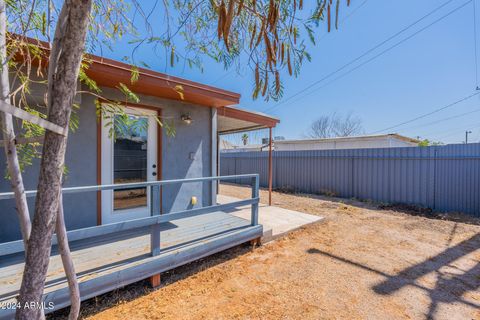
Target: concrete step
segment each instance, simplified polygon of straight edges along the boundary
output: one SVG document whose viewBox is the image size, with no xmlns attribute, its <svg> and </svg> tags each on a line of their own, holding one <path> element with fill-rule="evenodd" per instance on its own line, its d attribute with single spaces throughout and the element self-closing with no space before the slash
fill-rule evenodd
<svg viewBox="0 0 480 320">
<path fill-rule="evenodd" d="M 310 224 L 322 221 L 323 217 L 300 212 L 286 209 L 274 206 L 269 206 L 264 204 L 260 204 L 259 209 L 259 223 L 263 225 L 264 233 L 262 240 L 264 242 L 271 241 L 288 233 Z M 238 207 L 236 212 L 231 212 L 236 216 L 246 219 L 250 219 L 251 215 L 251 207 L 249 206 Z M 222 195 L 217 195 L 217 203 L 222 204 L 238 201 L 243 199 Z"/>
</svg>

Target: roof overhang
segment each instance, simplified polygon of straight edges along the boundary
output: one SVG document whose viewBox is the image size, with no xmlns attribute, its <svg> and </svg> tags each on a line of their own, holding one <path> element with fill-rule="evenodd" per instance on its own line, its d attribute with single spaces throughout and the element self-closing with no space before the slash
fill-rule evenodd
<svg viewBox="0 0 480 320">
<path fill-rule="evenodd" d="M 217 130 L 219 134 L 226 134 L 271 128 L 275 127 L 280 121 L 280 120 L 262 113 L 249 111 L 233 107 L 226 106 L 217 109 L 217 115 L 218 119 L 217 124 Z"/>
<path fill-rule="evenodd" d="M 136 93 L 168 99 L 178 100 L 216 108 L 238 104 L 240 100 L 239 94 L 199 83 L 142 68 L 138 68 L 139 76 L 137 81 L 131 85 L 132 66 L 127 64 L 110 59 L 94 56 L 90 56 L 92 63 L 86 72 L 89 77 L 96 81 L 98 85 L 109 87 L 116 87 L 121 83 L 127 84 L 129 88 Z"/>
<path fill-rule="evenodd" d="M 238 104 L 240 100 L 240 94 L 184 79 L 172 76 L 144 68 L 138 68 L 138 79 L 135 83 L 131 84 L 132 72 L 135 66 L 114 60 L 93 55 L 87 55 L 86 61 L 90 61 L 90 65 L 85 73 L 100 86 L 113 88 L 117 87 L 122 83 L 135 93 L 139 94 L 143 94 L 156 97 L 181 101 L 216 108 Z M 37 65 L 40 64 L 46 68 L 50 51 L 48 43 L 30 38 L 26 40 L 36 45 L 43 51 L 42 57 L 42 61 L 35 60 L 31 62 Z M 17 52 L 15 58 L 19 61 L 24 61 L 25 57 L 21 52 Z"/>
<path fill-rule="evenodd" d="M 276 118 L 258 112 L 254 112 L 232 107 L 240 103 L 240 94 L 184 79 L 143 68 L 138 68 L 138 80 L 131 84 L 133 66 L 125 63 L 93 55 L 88 55 L 85 60 L 89 62 L 89 66 L 86 70 L 87 75 L 100 86 L 113 88 L 117 87 L 122 83 L 135 93 L 167 99 L 182 101 L 204 106 L 218 108 L 218 133 L 223 134 L 248 131 L 275 127 L 280 121 Z M 26 38 L 33 44 L 39 47 L 42 51 L 42 61 L 32 61 L 33 64 L 40 65 L 46 68 L 48 64 L 48 59 L 50 52 L 47 42 L 40 41 L 35 39 Z M 20 50 L 15 57 L 18 61 L 25 61 L 25 57 Z"/>
</svg>

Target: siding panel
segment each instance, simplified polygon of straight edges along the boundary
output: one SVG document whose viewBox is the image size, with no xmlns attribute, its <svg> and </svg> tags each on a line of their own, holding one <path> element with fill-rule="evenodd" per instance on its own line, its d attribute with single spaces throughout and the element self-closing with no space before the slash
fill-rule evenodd
<svg viewBox="0 0 480 320">
<path fill-rule="evenodd" d="M 287 151 L 273 151 L 273 188 L 309 193 L 332 193 L 342 197 L 363 199 L 389 203 L 400 203 L 417 205 L 444 212 L 457 211 L 480 217 L 480 144 L 421 147 L 366 149 Z M 221 175 L 259 173 L 262 188 L 268 186 L 268 152 L 221 153 Z"/>
</svg>

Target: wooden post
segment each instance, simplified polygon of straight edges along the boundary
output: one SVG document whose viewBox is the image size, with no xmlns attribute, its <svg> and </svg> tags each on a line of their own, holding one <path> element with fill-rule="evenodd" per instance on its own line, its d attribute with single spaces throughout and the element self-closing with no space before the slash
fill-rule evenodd
<svg viewBox="0 0 480 320">
<path fill-rule="evenodd" d="M 268 180 L 269 200 L 269 206 L 273 205 L 272 204 L 272 182 L 273 178 L 272 176 L 273 174 L 272 169 L 273 171 L 272 164 L 272 127 L 270 127 L 269 130 L 269 159 L 268 176 Z"/>
<path fill-rule="evenodd" d="M 250 245 L 253 247 L 256 247 L 261 245 L 261 237 L 257 237 L 259 238 L 256 238 L 250 241 Z"/>
<path fill-rule="evenodd" d="M 159 274 L 157 274 L 150 277 L 150 284 L 152 288 L 156 288 L 156 287 L 160 286 L 161 282 L 161 275 Z"/>
</svg>

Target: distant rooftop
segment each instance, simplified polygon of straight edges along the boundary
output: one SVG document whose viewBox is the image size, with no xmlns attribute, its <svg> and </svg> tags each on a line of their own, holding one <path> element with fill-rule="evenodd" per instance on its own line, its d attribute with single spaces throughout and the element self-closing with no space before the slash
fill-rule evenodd
<svg viewBox="0 0 480 320">
<path fill-rule="evenodd" d="M 321 138 L 310 138 L 300 139 L 284 140 L 274 141 L 277 143 L 289 143 L 322 142 L 334 141 L 357 140 L 367 140 L 372 139 L 385 138 L 389 137 L 412 143 L 419 143 L 420 141 L 416 139 L 394 133 L 389 133 L 391 134 L 371 135 L 353 136 L 343 137 Z"/>
</svg>

